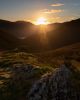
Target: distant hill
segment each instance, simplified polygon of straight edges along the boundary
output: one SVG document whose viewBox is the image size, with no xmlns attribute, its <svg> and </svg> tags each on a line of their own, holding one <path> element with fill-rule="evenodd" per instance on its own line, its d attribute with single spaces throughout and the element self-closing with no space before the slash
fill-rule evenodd
<svg viewBox="0 0 80 100">
<path fill-rule="evenodd" d="M 31 30 L 35 29 L 33 27 L 35 26 L 33 24 L 29 22 L 21 21 L 12 22 L 4 20 L 0 20 L 0 30 L 4 30 L 10 33 L 12 33 L 12 35 L 14 35 L 19 38 L 25 36 L 26 34 L 26 37 L 31 34 L 32 31 Z"/>
<path fill-rule="evenodd" d="M 12 35 L 12 33 L 6 31 L 0 30 L 0 48 L 1 50 L 8 49 L 12 49 L 17 48 L 17 47 L 20 43 L 20 41 L 16 36 Z"/>
<path fill-rule="evenodd" d="M 34 52 L 39 51 L 51 50 L 63 47 L 67 45 L 74 44 L 72 43 L 80 42 L 80 19 L 76 19 L 78 20 L 69 21 L 71 22 L 59 23 L 51 24 L 47 26 L 47 29 L 51 29 L 50 31 L 46 32 L 47 40 L 48 40 L 48 44 L 46 45 L 42 44 L 40 40 L 40 34 L 38 34 L 38 32 L 33 35 L 29 37 L 24 40 L 27 45 L 29 50 L 32 51 L 36 51 Z M 42 37 L 44 37 L 43 34 L 44 33 L 41 33 Z M 46 40 L 43 40 L 44 44 Z"/>
<path fill-rule="evenodd" d="M 78 20 L 74 20 L 72 21 L 59 24 L 56 24 L 55 27 L 53 23 L 52 26 L 53 27 L 55 28 L 49 33 L 51 47 L 53 48 L 57 48 L 67 45 L 77 42 L 79 42 L 80 40 L 80 19 L 76 19 Z"/>
<path fill-rule="evenodd" d="M 21 21 L 12 22 L 4 20 L 0 20 L 0 48 L 1 50 L 6 49 L 13 49 L 17 48 L 21 46 L 22 38 L 23 40 L 26 36 L 27 37 L 32 34 L 31 31 L 31 30 L 35 29 L 33 27 L 35 26 L 33 24 L 29 22 Z"/>
<path fill-rule="evenodd" d="M 46 45 L 45 42 L 47 40 L 43 40 L 44 43 L 41 42 L 40 35 L 41 34 L 42 34 L 42 38 L 43 36 L 44 38 L 43 33 L 40 33 L 39 28 L 41 27 L 39 26 L 33 25 L 32 23 L 23 21 L 9 22 L 11 21 L 0 20 L 0 48 L 2 49 L 6 48 L 4 49 L 10 49 L 8 48 L 12 49 L 19 48 L 20 50 L 24 50 L 28 52 L 41 52 L 47 50 L 51 50 L 66 46 L 67 45 L 69 45 L 75 43 L 80 42 L 80 19 L 75 19 L 77 20 L 73 20 L 68 22 L 60 23 L 56 23 L 47 25 L 47 29 L 49 29 L 49 31 L 46 31 L 46 34 L 48 43 Z"/>
</svg>

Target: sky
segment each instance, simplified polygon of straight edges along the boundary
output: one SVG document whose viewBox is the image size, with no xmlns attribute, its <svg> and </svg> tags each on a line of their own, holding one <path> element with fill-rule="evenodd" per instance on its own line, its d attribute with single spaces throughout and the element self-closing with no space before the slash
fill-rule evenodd
<svg viewBox="0 0 80 100">
<path fill-rule="evenodd" d="M 51 23 L 59 22 L 63 22 L 75 19 L 80 18 L 80 0 L 0 0 L 0 19 L 2 19 L 12 21 L 22 20 L 25 21 L 29 21 L 33 23 L 35 23 L 36 20 L 40 17 L 44 17 Z"/>
</svg>

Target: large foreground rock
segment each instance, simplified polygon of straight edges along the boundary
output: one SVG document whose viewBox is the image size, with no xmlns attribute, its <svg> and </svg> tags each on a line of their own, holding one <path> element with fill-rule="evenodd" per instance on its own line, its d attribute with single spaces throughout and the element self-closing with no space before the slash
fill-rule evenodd
<svg viewBox="0 0 80 100">
<path fill-rule="evenodd" d="M 74 71 L 72 70 L 70 69 L 72 68 L 65 66 L 67 65 L 62 65 L 58 70 L 53 73 L 54 74 L 48 75 L 46 76 L 41 78 L 38 82 L 34 84 L 29 93 L 27 99 L 30 100 L 80 100 L 80 93 L 79 93 L 80 91 L 77 90 L 75 86 L 75 84 L 73 80 Z"/>
</svg>

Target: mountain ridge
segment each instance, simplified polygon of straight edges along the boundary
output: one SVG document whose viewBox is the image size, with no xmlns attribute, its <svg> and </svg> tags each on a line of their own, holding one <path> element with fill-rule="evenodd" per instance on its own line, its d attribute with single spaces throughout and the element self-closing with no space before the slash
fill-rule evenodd
<svg viewBox="0 0 80 100">
<path fill-rule="evenodd" d="M 80 42 L 80 18 L 78 19 L 62 23 L 56 23 L 47 25 L 47 29 L 52 29 L 47 32 L 46 31 L 46 35 L 48 39 L 48 43 L 46 46 L 45 43 L 42 44 L 40 40 L 40 34 L 42 34 L 42 38 L 43 37 L 43 33 L 41 33 L 39 31 L 40 26 L 37 26 L 29 22 L 21 21 L 12 22 L 3 20 L 0 19 L 0 34 L 3 34 L 3 37 L 0 37 L 0 40 L 4 40 L 3 41 L 1 44 L 2 46 L 6 35 L 9 41 L 13 41 L 15 40 L 14 45 L 14 49 L 17 48 L 22 49 L 20 50 L 24 50 L 28 52 L 41 52 L 47 50 L 51 50 L 66 46 L 67 45 L 75 43 Z M 15 38 L 14 40 L 10 40 L 10 37 L 14 37 Z M 4 49 L 4 46 L 3 46 L 1 47 L 0 48 L 3 49 Z M 16 39 L 18 43 L 16 46 Z M 9 48 L 11 46 L 9 46 L 10 44 L 8 43 Z M 7 48 L 5 47 L 5 49 L 9 49 Z M 5 39 L 6 43 L 7 43 L 7 42 Z M 42 41 L 44 42 L 46 41 Z M 11 49 L 13 49 L 12 47 Z"/>
</svg>

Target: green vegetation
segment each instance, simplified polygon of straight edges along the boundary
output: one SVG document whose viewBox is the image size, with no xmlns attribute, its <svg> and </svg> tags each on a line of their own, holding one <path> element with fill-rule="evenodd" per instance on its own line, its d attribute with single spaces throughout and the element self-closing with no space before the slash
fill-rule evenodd
<svg viewBox="0 0 80 100">
<path fill-rule="evenodd" d="M 1 53 L 0 62 L 0 99 L 3 100 L 26 100 L 26 96 L 29 90 L 34 83 L 35 82 L 40 79 L 40 77 L 46 73 L 51 73 L 49 72 L 53 71 L 53 68 L 48 66 L 42 66 L 46 64 L 43 64 L 39 63 L 37 57 L 32 54 L 30 54 L 23 52 L 16 52 L 12 51 L 14 52 L 6 51 L 8 52 L 3 52 Z M 26 71 L 27 65 L 31 65 L 35 68 L 32 72 L 28 72 Z M 21 66 L 19 68 L 15 67 L 17 66 Z"/>
<path fill-rule="evenodd" d="M 68 64 L 69 61 L 73 66 L 73 70 L 74 69 L 76 70 L 72 77 L 71 78 L 73 82 L 71 83 L 75 83 L 75 86 L 78 91 L 80 91 L 79 88 L 80 90 L 80 48 L 78 44 L 77 45 L 66 47 L 53 51 L 42 53 L 36 53 L 32 54 L 24 52 L 16 51 L 18 50 L 9 51 L 5 51 L 0 53 L 0 99 L 3 100 L 26 100 L 26 96 L 28 92 L 32 85 L 44 75 L 48 73 L 52 72 L 62 64 L 63 64 L 65 60 Z M 34 70 L 28 72 L 27 70 L 26 72 L 27 65 L 32 65 L 34 69 Z M 20 67 L 17 67 L 18 66 Z"/>
</svg>

